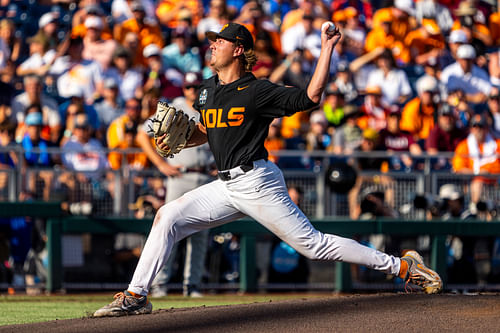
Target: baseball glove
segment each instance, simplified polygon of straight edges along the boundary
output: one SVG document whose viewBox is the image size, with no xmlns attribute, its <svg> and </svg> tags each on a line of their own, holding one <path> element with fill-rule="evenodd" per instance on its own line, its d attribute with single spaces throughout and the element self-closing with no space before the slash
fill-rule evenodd
<svg viewBox="0 0 500 333">
<path fill-rule="evenodd" d="M 189 116 L 181 110 L 177 110 L 173 107 L 164 102 L 159 101 L 157 105 L 157 109 L 153 119 L 152 130 L 154 135 L 156 151 L 163 157 L 170 157 L 179 152 L 183 149 L 195 130 L 195 121 L 189 118 Z M 168 146 L 164 149 L 158 147 L 157 142 L 158 138 L 165 134 L 167 135 L 161 141 Z"/>
</svg>

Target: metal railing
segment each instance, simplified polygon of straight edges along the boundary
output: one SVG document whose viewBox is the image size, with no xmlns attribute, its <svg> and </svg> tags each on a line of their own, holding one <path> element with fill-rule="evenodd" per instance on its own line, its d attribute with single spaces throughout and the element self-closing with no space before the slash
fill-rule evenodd
<svg viewBox="0 0 500 333">
<path fill-rule="evenodd" d="M 137 209 L 138 198 L 146 194 L 154 195 L 155 189 L 161 187 L 164 176 L 153 167 L 139 170 L 127 164 L 127 154 L 138 153 L 140 149 L 112 150 L 103 148 L 101 153 L 119 152 L 123 156 L 121 169 L 115 170 L 102 170 L 100 177 L 83 172 L 67 170 L 60 163 L 50 167 L 33 167 L 26 164 L 22 147 L 8 149 L 0 147 L 0 153 L 13 152 L 17 155 L 20 162 L 16 168 L 0 170 L 0 201 L 17 201 L 22 193 L 27 193 L 39 200 L 58 200 L 66 203 L 66 210 L 75 215 L 91 215 L 122 217 L 132 217 Z M 449 169 L 442 169 L 443 161 L 450 161 L 454 153 L 442 153 L 438 155 L 424 154 L 412 157 L 417 163 L 415 168 L 402 171 L 390 170 L 382 174 L 379 170 L 364 170 L 357 173 L 362 180 L 359 185 L 357 198 L 351 200 L 360 201 L 364 192 L 371 190 L 384 192 L 389 206 L 399 213 L 401 217 L 410 219 L 421 218 L 418 211 L 409 208 L 416 194 L 428 193 L 434 196 L 438 195 L 440 186 L 446 183 L 454 183 L 464 192 L 466 204 L 469 200 L 470 182 L 476 175 L 455 174 Z M 350 215 L 349 199 L 347 194 L 339 194 L 329 188 L 325 180 L 328 167 L 331 163 L 338 161 L 355 161 L 368 158 L 378 158 L 388 160 L 402 154 L 382 151 L 368 153 L 356 152 L 347 156 L 337 155 L 322 151 L 306 151 L 286 150 L 272 153 L 279 158 L 278 165 L 282 168 L 287 184 L 302 188 L 303 193 L 302 208 L 308 216 L 319 218 L 330 216 L 346 217 Z M 493 181 L 484 186 L 483 197 L 498 205 L 500 198 L 499 175 L 483 175 Z M 48 148 L 43 151 L 58 159 L 65 153 L 59 148 Z M 33 148 L 32 153 L 41 153 L 41 149 Z"/>
</svg>

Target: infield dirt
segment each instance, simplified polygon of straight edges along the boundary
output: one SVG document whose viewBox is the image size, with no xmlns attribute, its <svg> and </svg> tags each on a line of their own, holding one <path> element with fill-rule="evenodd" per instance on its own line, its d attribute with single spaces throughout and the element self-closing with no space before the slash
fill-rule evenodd
<svg viewBox="0 0 500 333">
<path fill-rule="evenodd" d="M 51 332 L 55 333 L 80 332 L 216 332 L 387 332 L 395 331 L 414 332 L 500 332 L 500 294 L 491 294 L 465 295 L 384 294 L 366 295 L 351 295 L 239 305 L 187 308 L 183 309 L 157 310 L 149 315 L 133 316 L 114 318 L 86 318 L 54 321 L 34 324 L 6 326 L 0 327 L 0 332 Z"/>
</svg>

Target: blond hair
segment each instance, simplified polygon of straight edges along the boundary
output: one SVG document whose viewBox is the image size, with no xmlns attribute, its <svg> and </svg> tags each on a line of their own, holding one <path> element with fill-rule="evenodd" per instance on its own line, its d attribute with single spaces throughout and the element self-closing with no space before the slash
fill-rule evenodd
<svg viewBox="0 0 500 333">
<path fill-rule="evenodd" d="M 244 51 L 244 53 L 240 56 L 241 62 L 247 72 L 251 72 L 253 67 L 254 67 L 258 59 L 253 49 L 249 49 L 249 50 Z"/>
</svg>

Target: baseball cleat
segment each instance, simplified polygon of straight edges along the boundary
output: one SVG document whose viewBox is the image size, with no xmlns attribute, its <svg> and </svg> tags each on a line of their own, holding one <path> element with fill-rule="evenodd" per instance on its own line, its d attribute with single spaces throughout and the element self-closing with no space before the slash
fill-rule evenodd
<svg viewBox="0 0 500 333">
<path fill-rule="evenodd" d="M 408 262 L 408 271 L 406 276 L 404 280 L 406 281 L 406 285 L 409 283 L 422 287 L 425 293 L 430 294 L 434 294 L 440 292 L 442 289 L 442 281 L 439 275 L 434 271 L 426 267 L 421 256 L 415 251 L 409 251 L 400 259 Z"/>
<path fill-rule="evenodd" d="M 136 297 L 131 294 L 127 291 L 123 291 L 125 292 L 120 292 L 114 295 L 114 301 L 96 311 L 93 316 L 96 317 L 113 317 L 129 315 L 148 314 L 152 312 L 152 304 L 148 301 L 146 296 Z"/>
</svg>

